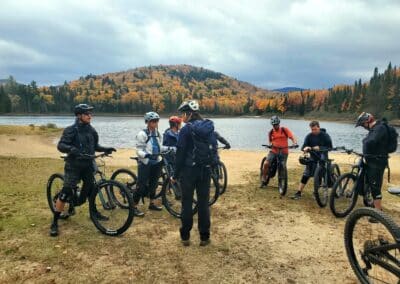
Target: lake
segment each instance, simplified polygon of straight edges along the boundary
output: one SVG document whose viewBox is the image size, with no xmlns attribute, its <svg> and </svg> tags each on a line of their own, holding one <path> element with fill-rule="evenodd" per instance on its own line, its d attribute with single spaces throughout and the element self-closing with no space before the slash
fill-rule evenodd
<svg viewBox="0 0 400 284">
<path fill-rule="evenodd" d="M 271 128 L 270 121 L 266 118 L 213 118 L 217 131 L 231 143 L 233 149 L 248 150 L 262 150 L 261 144 L 266 144 L 268 132 Z M 100 137 L 100 144 L 122 148 L 131 148 L 135 146 L 135 137 L 138 132 L 145 127 L 144 120 L 139 117 L 113 117 L 93 116 L 92 124 L 98 132 Z M 352 149 L 361 150 L 361 140 L 366 135 L 367 131 L 362 128 L 355 128 L 353 124 L 338 122 L 321 122 L 321 127 L 326 128 L 332 139 L 334 146 L 345 146 Z M 43 125 L 49 123 L 54 123 L 59 127 L 65 127 L 73 123 L 75 117 L 71 116 L 0 116 L 0 125 Z M 289 119 L 281 119 L 281 125 L 290 128 L 298 138 L 299 144 L 301 145 L 305 137 L 309 132 L 309 121 Z M 159 127 L 162 134 L 169 124 L 167 118 L 161 118 Z"/>
</svg>

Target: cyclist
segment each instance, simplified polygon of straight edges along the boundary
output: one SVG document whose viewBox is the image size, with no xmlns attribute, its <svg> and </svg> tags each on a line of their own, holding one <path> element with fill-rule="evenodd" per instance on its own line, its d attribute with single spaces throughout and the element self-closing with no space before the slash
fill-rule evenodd
<svg viewBox="0 0 400 284">
<path fill-rule="evenodd" d="M 172 148 L 161 145 L 161 137 L 158 130 L 159 116 L 156 112 L 148 112 L 143 116 L 147 127 L 139 132 L 136 137 L 137 142 L 136 146 L 139 159 L 138 164 L 138 195 L 136 196 L 134 201 L 136 206 L 141 198 L 148 196 L 150 199 L 149 210 L 159 211 L 163 210 L 161 206 L 156 205 L 155 200 L 155 191 L 158 185 L 158 180 L 161 175 L 162 166 L 160 153 L 171 149 Z M 143 217 L 145 214 L 136 207 L 134 207 L 134 214 L 139 217 Z"/>
<path fill-rule="evenodd" d="M 231 147 L 230 143 L 216 131 L 214 131 L 214 133 L 216 140 L 222 144 L 223 144 L 225 149 L 230 149 Z"/>
<path fill-rule="evenodd" d="M 181 127 L 182 120 L 180 117 L 176 116 L 172 116 L 169 118 L 169 122 L 170 128 L 166 129 L 163 135 L 163 146 L 177 147 L 178 139 L 179 131 Z M 170 164 L 174 167 L 175 165 L 175 153 L 171 153 L 166 156 L 165 157 Z"/>
<path fill-rule="evenodd" d="M 363 154 L 365 155 L 366 167 L 366 173 L 365 177 L 371 189 L 371 193 L 374 200 L 374 207 L 382 211 L 382 201 L 381 187 L 382 187 L 384 171 L 388 164 L 388 155 L 387 148 L 389 136 L 387 128 L 382 121 L 375 120 L 374 116 L 369 113 L 363 112 L 359 116 L 356 122 L 356 127 L 361 126 L 369 131 L 367 135 L 362 141 L 363 143 Z"/>
<path fill-rule="evenodd" d="M 328 159 L 328 153 L 322 153 L 314 152 L 311 150 L 317 151 L 322 150 L 326 150 L 332 148 L 332 142 L 331 138 L 324 128 L 320 128 L 320 125 L 318 121 L 312 121 L 309 125 L 312 132 L 307 135 L 301 148 L 303 152 L 311 152 L 311 160 L 307 163 L 300 182 L 298 190 L 292 197 L 292 199 L 297 200 L 301 198 L 302 192 L 310 177 L 312 177 L 314 173 L 317 163 L 319 159 Z"/>
<path fill-rule="evenodd" d="M 280 120 L 278 116 L 272 116 L 270 122 L 273 127 L 269 133 L 268 140 L 270 145 L 277 147 L 288 147 L 288 139 L 290 139 L 294 145 L 297 145 L 297 139 L 289 129 L 285 127 L 280 127 Z M 279 149 L 272 147 L 263 166 L 261 187 L 266 187 L 266 179 L 270 164 L 275 160 L 278 156 Z M 287 148 L 282 149 L 283 159 L 283 165 L 286 169 L 286 164 L 289 152 Z"/>
<path fill-rule="evenodd" d="M 203 148 L 195 136 L 201 135 L 201 138 L 214 139 L 213 146 L 215 150 L 212 157 L 217 159 L 217 143 L 215 139 L 213 123 L 209 120 L 204 120 L 199 113 L 199 105 L 197 101 L 191 100 L 182 103 L 178 109 L 182 114 L 182 119 L 186 124 L 181 130 L 179 134 L 176 157 L 176 166 L 174 174 L 170 181 L 175 182 L 179 178 L 181 183 L 182 191 L 182 206 L 180 235 L 183 246 L 190 246 L 190 234 L 193 224 L 193 216 L 192 212 L 193 196 L 195 189 L 197 194 L 198 216 L 198 225 L 200 236 L 200 246 L 207 246 L 210 242 L 210 228 L 211 224 L 210 215 L 210 209 L 208 204 L 210 189 L 211 169 L 209 165 L 198 162 L 201 155 L 200 150 L 205 150 L 210 149 L 207 147 Z M 194 145 L 200 145 L 195 148 Z"/>
<path fill-rule="evenodd" d="M 58 220 L 64 209 L 65 203 L 72 194 L 72 189 L 76 187 L 81 179 L 83 184 L 80 198 L 85 201 L 93 189 L 94 183 L 94 177 L 95 165 L 93 159 L 83 159 L 83 154 L 90 155 L 94 155 L 96 151 L 110 154 L 117 149 L 110 147 L 103 147 L 99 145 L 99 139 L 98 134 L 94 128 L 90 125 L 93 107 L 86 104 L 79 104 L 74 107 L 74 112 L 76 119 L 74 124 L 65 128 L 57 147 L 60 152 L 68 154 L 65 161 L 64 174 L 64 185 L 56 201 L 55 208 L 56 208 L 50 230 L 50 236 L 58 236 Z M 107 218 L 96 211 L 98 220 L 107 220 Z M 72 208 L 71 215 L 75 214 Z"/>
</svg>

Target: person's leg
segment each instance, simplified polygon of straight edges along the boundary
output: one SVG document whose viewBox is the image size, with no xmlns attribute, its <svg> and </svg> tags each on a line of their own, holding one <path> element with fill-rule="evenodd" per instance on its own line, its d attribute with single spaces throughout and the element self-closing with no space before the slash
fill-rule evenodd
<svg viewBox="0 0 400 284">
<path fill-rule="evenodd" d="M 150 202 L 149 209 L 158 211 L 162 210 L 162 207 L 155 204 L 155 193 L 158 186 L 158 181 L 161 175 L 162 167 L 162 163 L 158 163 L 156 164 L 151 166 L 149 176 L 149 194 Z"/>
<path fill-rule="evenodd" d="M 382 198 L 381 189 L 383 181 L 383 178 L 385 167 L 379 166 L 370 165 L 366 167 L 366 180 L 370 187 L 372 196 L 373 198 L 374 207 L 379 210 L 382 210 Z"/>
<path fill-rule="evenodd" d="M 210 237 L 210 228 L 211 224 L 210 211 L 210 206 L 208 205 L 210 192 L 210 184 L 211 178 L 209 169 L 207 167 L 201 171 L 201 174 L 197 180 L 195 184 L 196 188 L 198 211 L 198 227 L 200 235 L 200 241 L 208 241 Z"/>
<path fill-rule="evenodd" d="M 140 162 L 138 164 L 138 170 L 137 189 L 138 187 L 137 193 L 134 197 L 134 212 L 135 216 L 142 217 L 144 216 L 144 213 L 137 208 L 137 206 L 141 198 L 144 198 L 148 193 L 148 180 L 150 172 L 150 165 L 146 165 Z"/>
<path fill-rule="evenodd" d="M 186 241 L 190 239 L 190 232 L 192 228 L 193 224 L 193 213 L 192 209 L 193 201 L 193 196 L 195 185 L 195 181 L 197 177 L 198 173 L 197 173 L 190 168 L 183 169 L 181 178 L 180 182 L 182 190 L 182 200 L 181 219 L 181 223 L 180 234 L 182 241 Z"/>
<path fill-rule="evenodd" d="M 74 168 L 67 162 L 64 167 L 64 182 L 63 187 L 56 201 L 55 207 L 55 211 L 53 215 L 53 219 L 51 224 L 50 233 L 51 236 L 58 236 L 58 221 L 62 212 L 63 212 L 65 204 L 68 199 L 72 197 L 72 188 L 76 187 L 79 181 L 80 177 L 78 169 Z"/>
<path fill-rule="evenodd" d="M 311 163 L 307 164 L 304 171 L 299 185 L 298 190 L 291 198 L 296 200 L 301 198 L 302 194 L 303 191 L 310 177 L 313 170 L 313 164 L 315 163 Z"/>
</svg>

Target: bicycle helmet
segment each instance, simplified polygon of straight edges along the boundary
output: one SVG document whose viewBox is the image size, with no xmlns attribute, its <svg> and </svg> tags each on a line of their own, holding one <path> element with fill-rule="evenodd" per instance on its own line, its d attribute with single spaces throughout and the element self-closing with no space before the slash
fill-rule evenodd
<svg viewBox="0 0 400 284">
<path fill-rule="evenodd" d="M 79 104 L 74 107 L 74 113 L 75 115 L 88 113 L 92 111 L 94 108 L 94 107 L 87 104 Z"/>
<path fill-rule="evenodd" d="M 271 119 L 271 124 L 274 125 L 279 125 L 280 124 L 280 120 L 278 116 L 272 116 Z"/>
<path fill-rule="evenodd" d="M 303 165 L 307 165 L 312 162 L 312 160 L 309 155 L 303 155 L 299 157 L 299 163 Z"/>
<path fill-rule="evenodd" d="M 158 120 L 160 119 L 160 115 L 159 117 L 158 113 L 154 112 L 147 112 L 144 116 L 145 123 L 149 123 L 147 122 L 154 120 Z"/>
<path fill-rule="evenodd" d="M 197 101 L 195 100 L 188 100 L 190 101 L 186 101 L 181 104 L 178 109 L 179 112 L 194 112 L 199 111 L 199 105 Z"/>
<path fill-rule="evenodd" d="M 370 123 L 374 121 L 375 120 L 373 116 L 369 113 L 365 112 L 363 112 L 358 116 L 355 127 L 362 126 L 365 122 Z"/>
<path fill-rule="evenodd" d="M 182 119 L 180 117 L 176 116 L 172 116 L 169 118 L 169 122 L 172 123 L 180 124 L 182 121 Z"/>
</svg>

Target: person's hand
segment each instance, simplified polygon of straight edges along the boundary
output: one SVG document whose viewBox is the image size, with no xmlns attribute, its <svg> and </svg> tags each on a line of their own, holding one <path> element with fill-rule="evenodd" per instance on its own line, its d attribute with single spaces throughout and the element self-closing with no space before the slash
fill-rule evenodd
<svg viewBox="0 0 400 284">
<path fill-rule="evenodd" d="M 231 147 L 231 145 L 230 144 L 226 144 L 224 148 L 225 149 L 230 149 Z"/>
<path fill-rule="evenodd" d="M 177 149 L 177 148 L 173 146 L 169 146 L 168 149 L 168 150 L 173 152 L 176 153 Z"/>
<path fill-rule="evenodd" d="M 303 148 L 304 153 L 305 152 L 309 152 L 311 149 L 311 147 L 307 146 Z"/>
<path fill-rule="evenodd" d="M 69 154 L 73 156 L 79 156 L 80 154 L 80 152 L 78 148 L 74 147 L 73 146 L 70 150 Z"/>
<path fill-rule="evenodd" d="M 315 146 L 311 149 L 318 151 L 319 151 L 320 147 L 319 146 Z"/>
<path fill-rule="evenodd" d="M 115 148 L 111 147 L 107 148 L 105 148 L 104 151 L 104 153 L 108 155 L 112 153 L 112 152 L 116 152 L 117 150 Z"/>
</svg>

